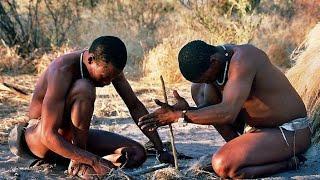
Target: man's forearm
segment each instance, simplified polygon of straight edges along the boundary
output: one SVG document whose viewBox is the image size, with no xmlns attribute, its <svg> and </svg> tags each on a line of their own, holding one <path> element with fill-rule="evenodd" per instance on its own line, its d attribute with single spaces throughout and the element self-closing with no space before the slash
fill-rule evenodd
<svg viewBox="0 0 320 180">
<path fill-rule="evenodd" d="M 142 132 L 147 136 L 154 145 L 156 149 L 157 150 L 161 150 L 163 149 L 163 145 L 158 133 L 157 130 L 152 131 L 146 130 L 142 130 L 140 126 L 138 126 Z M 130 113 L 133 119 L 137 125 L 138 125 L 139 118 L 143 116 L 144 115 L 148 114 L 148 112 L 144 106 L 143 107 L 142 103 L 138 103 L 137 106 L 136 106 L 130 110 Z"/>
<path fill-rule="evenodd" d="M 63 137 L 58 134 L 54 133 L 51 133 L 42 139 L 42 143 L 48 147 L 49 149 L 57 154 L 69 159 L 71 159 L 81 163 L 93 166 L 99 158 L 98 156 L 94 154 L 84 150 L 66 141 Z"/>
<path fill-rule="evenodd" d="M 188 107 L 187 111 L 188 110 L 198 110 L 202 108 L 207 107 L 211 105 L 214 105 L 212 104 L 204 104 L 200 105 L 196 107 Z"/>
<path fill-rule="evenodd" d="M 232 124 L 232 122 L 233 118 L 230 110 L 223 105 L 219 104 L 214 105 L 194 108 L 189 110 L 185 113 L 185 117 L 188 122 L 196 124 L 207 125 L 228 125 Z"/>
<path fill-rule="evenodd" d="M 239 136 L 236 132 L 231 125 L 225 124 L 227 125 L 219 125 L 218 124 L 214 125 L 214 126 L 219 133 L 225 140 L 227 142 L 228 142 L 233 139 Z M 201 105 L 197 107 L 189 107 L 188 110 L 198 110 L 205 107 L 210 106 L 210 104 L 204 104 L 202 105 Z"/>
</svg>

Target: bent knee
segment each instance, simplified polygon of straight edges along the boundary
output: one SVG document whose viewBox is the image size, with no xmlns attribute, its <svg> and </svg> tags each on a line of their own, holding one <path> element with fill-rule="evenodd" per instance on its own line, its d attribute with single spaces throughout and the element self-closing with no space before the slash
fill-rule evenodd
<svg viewBox="0 0 320 180">
<path fill-rule="evenodd" d="M 219 176 L 223 178 L 227 178 L 232 176 L 233 172 L 232 171 L 233 168 L 229 158 L 223 155 L 219 155 L 219 154 L 217 155 L 213 155 L 212 160 L 212 167 L 215 173 Z"/>
<path fill-rule="evenodd" d="M 141 165 L 145 162 L 147 155 L 146 157 L 146 152 L 143 146 L 139 145 L 134 145 L 136 146 L 131 146 L 128 150 L 128 161 L 126 165 L 126 167 L 131 168 L 139 167 Z"/>
<path fill-rule="evenodd" d="M 203 96 L 200 96 L 200 94 L 203 94 L 204 85 L 201 83 L 192 83 L 191 88 L 191 94 L 193 99 L 196 104 L 196 105 L 200 105 L 201 104 L 203 100 Z"/>
</svg>

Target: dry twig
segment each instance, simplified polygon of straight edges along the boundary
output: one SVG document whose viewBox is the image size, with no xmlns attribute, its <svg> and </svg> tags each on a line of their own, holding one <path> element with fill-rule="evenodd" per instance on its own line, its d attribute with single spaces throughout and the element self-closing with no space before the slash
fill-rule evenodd
<svg viewBox="0 0 320 180">
<path fill-rule="evenodd" d="M 170 135 L 171 143 L 174 159 L 175 168 L 178 170 L 179 170 L 178 163 L 177 154 L 175 145 L 173 131 L 172 126 L 173 125 L 169 124 L 170 131 Z M 165 101 L 166 104 L 168 104 L 168 102 L 165 86 L 164 81 L 162 76 L 161 74 L 160 78 L 162 86 L 163 94 Z"/>
</svg>

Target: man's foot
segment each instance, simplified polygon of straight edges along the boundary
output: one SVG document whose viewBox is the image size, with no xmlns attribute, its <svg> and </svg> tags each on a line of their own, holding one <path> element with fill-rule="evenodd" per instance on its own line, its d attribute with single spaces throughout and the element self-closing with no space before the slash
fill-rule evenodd
<svg viewBox="0 0 320 180">
<path fill-rule="evenodd" d="M 148 141 L 148 142 L 144 144 L 145 150 L 146 148 L 147 154 L 148 156 L 152 156 L 156 155 L 156 151 L 157 152 L 155 148 L 153 143 L 150 141 Z M 179 159 L 193 159 L 193 158 L 182 153 L 177 152 L 178 158 Z M 172 150 L 171 143 L 169 142 L 164 142 L 163 145 L 165 149 L 171 152 L 172 152 Z"/>
<path fill-rule="evenodd" d="M 97 173 L 95 172 L 93 168 L 87 165 L 76 162 L 72 160 L 71 159 L 68 169 L 68 174 L 74 176 L 76 176 L 82 179 L 99 179 L 99 177 Z"/>
<path fill-rule="evenodd" d="M 87 165 L 82 164 L 80 167 L 79 172 L 78 170 L 77 176 L 81 178 L 82 179 L 99 179 L 99 177 L 97 173 L 95 172 L 93 168 Z"/>
<path fill-rule="evenodd" d="M 300 165 L 304 164 L 307 159 L 301 154 L 300 154 L 298 155 L 297 155 L 288 160 L 288 169 L 291 170 L 295 170 L 299 169 Z"/>
</svg>

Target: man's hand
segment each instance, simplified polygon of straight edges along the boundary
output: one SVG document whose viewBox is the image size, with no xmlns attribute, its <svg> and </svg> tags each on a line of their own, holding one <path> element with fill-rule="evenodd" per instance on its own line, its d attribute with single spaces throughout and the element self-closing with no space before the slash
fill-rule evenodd
<svg viewBox="0 0 320 180">
<path fill-rule="evenodd" d="M 157 99 L 155 99 L 155 103 L 160 106 L 160 108 L 154 111 L 154 112 L 141 117 L 138 124 L 142 129 L 147 129 L 150 131 L 152 131 L 158 128 L 158 127 L 167 125 L 172 123 L 176 121 L 182 116 L 182 114 L 181 110 L 185 110 L 189 108 L 189 105 L 185 99 L 180 96 L 176 90 L 174 90 L 173 93 L 174 97 L 176 98 L 177 102 L 175 105 L 171 106 L 169 104 L 165 103 L 162 102 Z"/>
<path fill-rule="evenodd" d="M 73 160 L 71 160 L 68 169 L 68 174 L 75 176 L 83 177 L 93 175 L 97 175 L 102 176 L 100 175 L 105 175 L 110 172 L 110 171 L 114 166 L 108 161 L 102 158 L 100 158 L 100 160 L 94 163 L 94 164 L 91 168 L 89 165 L 83 164 Z M 93 171 L 94 169 L 94 173 Z"/>
<path fill-rule="evenodd" d="M 100 159 L 98 161 L 94 163 L 93 168 L 98 175 L 104 175 L 110 172 L 112 168 L 116 167 L 110 162 L 102 158 L 98 158 Z"/>
<path fill-rule="evenodd" d="M 175 91 L 174 89 L 173 94 L 177 102 L 172 106 L 170 106 L 170 105 L 160 101 L 157 99 L 155 99 L 155 102 L 158 106 L 163 107 L 167 107 L 176 111 L 188 110 L 189 106 L 190 107 L 188 103 L 184 98 L 180 96 L 176 90 Z"/>
<path fill-rule="evenodd" d="M 160 151 L 162 152 L 157 152 L 156 156 L 157 160 L 161 162 L 162 163 L 168 163 L 173 165 L 174 163 L 174 158 L 172 154 L 171 154 L 167 151 Z"/>
<path fill-rule="evenodd" d="M 188 103 L 185 99 L 180 96 L 176 90 L 174 90 L 173 93 L 174 96 L 177 101 L 177 103 L 176 104 L 172 106 L 174 110 L 188 110 L 189 106 L 190 107 Z"/>
<path fill-rule="evenodd" d="M 70 163 L 68 167 L 68 174 L 73 175 L 71 176 L 76 176 L 78 173 L 80 169 L 81 163 L 78 162 L 73 160 L 70 160 Z"/>
<path fill-rule="evenodd" d="M 138 124 L 141 128 L 142 130 L 147 129 L 150 131 L 152 131 L 158 128 L 158 127 L 167 125 L 172 123 L 182 116 L 182 112 L 178 111 L 174 111 L 173 107 L 167 104 L 163 103 L 162 106 L 162 107 L 156 110 L 152 113 L 146 115 L 139 118 L 139 122 Z M 161 102 L 159 100 L 155 100 L 155 102 L 159 105 Z"/>
</svg>

